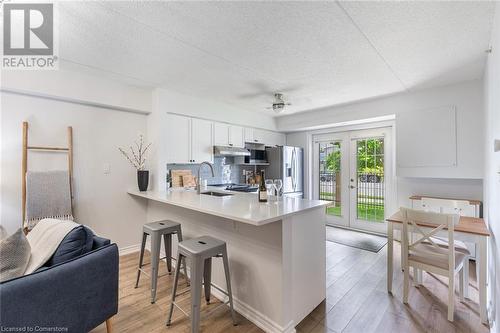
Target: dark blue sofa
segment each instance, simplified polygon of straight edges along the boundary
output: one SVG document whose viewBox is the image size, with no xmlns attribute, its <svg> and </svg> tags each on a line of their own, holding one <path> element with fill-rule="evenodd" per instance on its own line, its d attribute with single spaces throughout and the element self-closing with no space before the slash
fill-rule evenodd
<svg viewBox="0 0 500 333">
<path fill-rule="evenodd" d="M 35 332 L 41 328 L 52 328 L 54 332 L 88 332 L 116 314 L 118 310 L 118 275 L 119 269 L 118 248 L 107 239 L 93 236 L 92 250 L 78 257 L 50 267 L 45 267 L 31 274 L 0 283 L 0 329 L 13 328 L 25 328 L 28 333 L 31 327 Z"/>
</svg>

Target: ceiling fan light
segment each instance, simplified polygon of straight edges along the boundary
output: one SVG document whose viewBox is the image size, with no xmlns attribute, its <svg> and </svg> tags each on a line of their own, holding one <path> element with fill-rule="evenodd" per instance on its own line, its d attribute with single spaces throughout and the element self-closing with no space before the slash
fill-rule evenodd
<svg viewBox="0 0 500 333">
<path fill-rule="evenodd" d="M 279 113 L 283 111 L 284 107 L 284 103 L 277 103 L 273 104 L 273 110 L 277 113 Z"/>
</svg>

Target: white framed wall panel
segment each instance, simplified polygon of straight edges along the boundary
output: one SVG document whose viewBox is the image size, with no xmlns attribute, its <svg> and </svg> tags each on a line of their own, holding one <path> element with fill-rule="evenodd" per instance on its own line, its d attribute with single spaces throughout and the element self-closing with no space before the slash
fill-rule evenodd
<svg viewBox="0 0 500 333">
<path fill-rule="evenodd" d="M 457 164 L 457 142 L 456 109 L 453 105 L 447 107 L 419 110 L 412 112 L 403 112 L 396 115 L 396 129 L 398 141 L 397 148 L 397 160 L 398 174 L 404 174 L 404 168 L 443 167 L 455 167 Z"/>
</svg>

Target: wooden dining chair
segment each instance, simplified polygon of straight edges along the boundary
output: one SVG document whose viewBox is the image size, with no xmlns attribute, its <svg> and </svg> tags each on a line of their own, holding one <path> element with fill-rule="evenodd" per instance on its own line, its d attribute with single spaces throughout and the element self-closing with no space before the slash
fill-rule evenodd
<svg viewBox="0 0 500 333">
<path fill-rule="evenodd" d="M 454 226 L 458 223 L 459 215 L 455 214 L 443 214 L 410 209 L 401 207 L 400 211 L 403 218 L 403 226 L 402 241 L 404 260 L 403 259 L 404 269 L 403 303 L 408 304 L 408 298 L 410 282 L 409 279 L 409 267 L 448 277 L 449 281 L 448 286 L 448 320 L 453 322 L 454 314 L 454 304 L 455 276 L 459 272 L 459 292 L 460 300 L 463 301 L 464 297 L 464 273 L 463 268 L 466 255 L 455 250 L 454 243 Z M 439 246 L 432 238 L 447 228 L 448 234 L 448 247 Z M 418 225 L 417 222 L 429 226 L 424 228 Z M 413 241 L 410 240 L 413 234 Z"/>
<path fill-rule="evenodd" d="M 474 216 L 474 207 L 466 200 L 455 200 L 445 199 L 426 197 L 422 197 L 422 208 L 426 211 L 447 214 L 457 214 L 461 216 Z M 455 250 L 466 255 L 464 262 L 464 297 L 469 299 L 469 260 L 473 254 L 470 249 L 474 249 L 474 245 L 472 244 L 468 246 L 463 242 L 455 239 L 454 244 Z M 447 239 L 442 237 L 432 237 L 432 240 L 438 245 L 442 247 L 447 247 L 448 243 Z M 420 272 L 419 280 L 421 280 L 421 270 Z"/>
</svg>

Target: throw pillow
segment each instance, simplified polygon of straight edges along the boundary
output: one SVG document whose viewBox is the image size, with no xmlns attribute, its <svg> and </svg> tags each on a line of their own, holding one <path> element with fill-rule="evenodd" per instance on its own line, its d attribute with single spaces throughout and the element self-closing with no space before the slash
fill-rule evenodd
<svg viewBox="0 0 500 333">
<path fill-rule="evenodd" d="M 26 237 L 21 229 L 18 229 L 14 234 L 0 241 L 0 282 L 12 279 L 23 275 L 28 265 L 31 254 L 31 247 Z"/>
<path fill-rule="evenodd" d="M 90 229 L 82 225 L 80 225 L 68 233 L 60 244 L 56 250 L 54 254 L 44 266 L 51 266 L 70 260 L 86 253 L 92 250 L 93 242 L 93 238 L 94 234 Z"/>
</svg>

